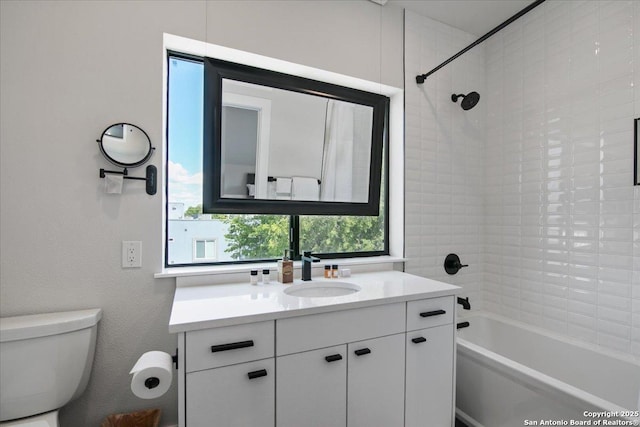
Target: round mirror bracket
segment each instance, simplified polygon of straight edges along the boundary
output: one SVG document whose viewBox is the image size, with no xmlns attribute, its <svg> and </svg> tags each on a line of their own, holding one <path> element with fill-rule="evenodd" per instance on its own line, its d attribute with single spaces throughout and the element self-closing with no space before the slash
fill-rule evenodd
<svg viewBox="0 0 640 427">
<path fill-rule="evenodd" d="M 153 196 L 157 191 L 157 168 L 153 165 L 146 166 L 146 177 L 136 177 L 128 176 L 128 168 L 140 166 L 147 162 L 152 155 L 155 149 L 151 144 L 149 137 L 142 129 L 134 125 L 127 123 L 118 123 L 108 127 L 97 141 L 102 155 L 111 163 L 124 169 L 121 171 L 116 171 L 100 168 L 99 173 L 100 178 L 105 178 L 107 174 L 116 174 L 123 175 L 123 179 L 141 180 L 146 182 L 146 193 Z M 110 139 L 110 147 L 105 149 L 105 135 Z M 132 133 L 131 141 L 127 142 L 126 131 Z M 120 161 L 118 157 L 121 159 L 133 160 L 130 162 Z"/>
</svg>

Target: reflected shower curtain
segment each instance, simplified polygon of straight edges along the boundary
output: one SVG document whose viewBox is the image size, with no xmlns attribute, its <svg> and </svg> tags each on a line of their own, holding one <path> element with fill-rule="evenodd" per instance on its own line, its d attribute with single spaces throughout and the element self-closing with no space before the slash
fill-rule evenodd
<svg viewBox="0 0 640 427">
<path fill-rule="evenodd" d="M 353 158 L 354 136 L 354 104 L 339 101 L 329 100 L 327 104 L 322 170 L 320 200 L 325 201 L 341 201 L 346 202 L 352 200 Z"/>
<path fill-rule="evenodd" d="M 368 202 L 368 189 L 372 117 L 372 108 L 356 104 L 333 100 L 328 100 L 327 105 L 321 181 L 320 201 L 358 202 Z"/>
</svg>

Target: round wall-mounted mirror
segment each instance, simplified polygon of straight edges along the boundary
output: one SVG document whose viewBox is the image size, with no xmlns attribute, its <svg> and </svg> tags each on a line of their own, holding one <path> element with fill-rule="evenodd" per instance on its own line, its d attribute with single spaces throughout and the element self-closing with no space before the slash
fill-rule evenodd
<svg viewBox="0 0 640 427">
<path fill-rule="evenodd" d="M 118 166 L 126 168 L 136 167 L 141 165 L 148 161 L 151 156 L 154 149 L 147 134 L 140 128 L 134 125 L 126 123 L 119 123 L 110 126 L 102 133 L 101 137 L 98 141 L 100 150 L 108 161 Z"/>
</svg>

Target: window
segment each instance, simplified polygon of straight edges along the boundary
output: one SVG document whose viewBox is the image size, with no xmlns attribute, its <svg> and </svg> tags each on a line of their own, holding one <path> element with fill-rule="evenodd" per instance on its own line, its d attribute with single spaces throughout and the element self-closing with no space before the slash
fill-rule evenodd
<svg viewBox="0 0 640 427">
<path fill-rule="evenodd" d="M 217 261 L 217 241 L 214 237 L 213 239 L 194 239 L 193 256 L 193 261 L 198 262 Z"/>
<path fill-rule="evenodd" d="M 291 248 L 295 259 L 299 257 L 302 250 L 310 250 L 321 258 L 329 258 L 384 255 L 388 254 L 388 228 L 386 155 L 384 160 L 380 202 L 380 216 L 314 216 L 226 214 L 202 214 L 203 108 L 204 65 L 201 59 L 178 54 L 170 54 L 168 59 L 167 152 L 167 187 L 166 244 L 165 263 L 166 267 L 205 264 L 223 264 L 274 260 L 282 257 L 284 249 Z"/>
</svg>

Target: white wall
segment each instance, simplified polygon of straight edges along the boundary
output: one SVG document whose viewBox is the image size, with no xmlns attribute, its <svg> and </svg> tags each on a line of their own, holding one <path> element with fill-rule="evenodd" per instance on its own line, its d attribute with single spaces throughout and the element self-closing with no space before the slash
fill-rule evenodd
<svg viewBox="0 0 640 427">
<path fill-rule="evenodd" d="M 406 133 L 405 137 L 406 211 L 405 243 L 407 272 L 463 286 L 463 295 L 470 297 L 474 309 L 481 308 L 483 268 L 482 248 L 483 186 L 486 103 L 483 97 L 485 93 L 484 46 L 480 45 L 429 77 L 424 84 L 418 85 L 415 80 L 416 75 L 426 73 L 475 40 L 477 37 L 433 20 L 407 11 L 405 18 L 405 103 Z M 465 111 L 451 100 L 452 93 L 465 94 L 476 90 L 481 96 L 479 104 L 473 109 Z M 457 253 L 464 264 L 470 264 L 455 275 L 448 275 L 443 268 L 444 259 L 448 253 Z"/>
<path fill-rule="evenodd" d="M 150 162 L 159 167 L 159 182 L 165 178 L 161 167 L 162 106 L 162 32 L 166 32 L 270 56 L 394 86 L 402 86 L 402 12 L 392 7 L 382 8 L 366 0 L 345 1 L 178 1 L 144 2 L 112 1 L 0 2 L 0 253 L 0 312 L 4 316 L 102 306 L 104 313 L 99 329 L 96 357 L 91 381 L 85 395 L 61 411 L 62 426 L 98 425 L 107 414 L 152 407 L 163 408 L 163 425 L 177 422 L 177 395 L 175 386 L 163 398 L 142 402 L 130 393 L 128 372 L 139 355 L 151 349 L 173 352 L 177 340 L 167 332 L 174 280 L 153 280 L 153 274 L 161 270 L 161 193 L 148 197 L 141 182 L 126 182 L 123 196 L 105 195 L 97 169 L 108 166 L 99 153 L 95 140 L 108 125 L 126 120 L 146 130 L 157 149 Z M 122 239 L 143 241 L 143 268 L 124 270 L 120 267 Z"/>
<path fill-rule="evenodd" d="M 640 3 L 631 1 L 549 1 L 487 41 L 487 130 L 485 190 L 486 205 L 485 290 L 486 307 L 493 311 L 609 348 L 640 356 L 640 187 L 633 187 L 633 119 L 640 115 Z"/>
</svg>

